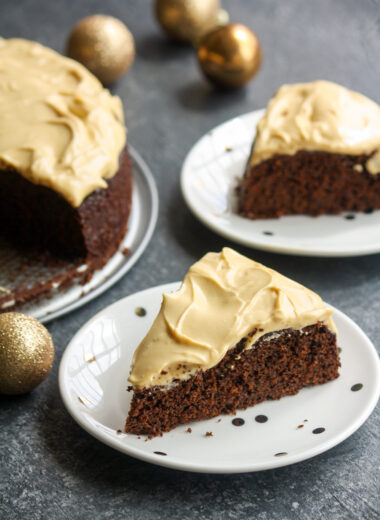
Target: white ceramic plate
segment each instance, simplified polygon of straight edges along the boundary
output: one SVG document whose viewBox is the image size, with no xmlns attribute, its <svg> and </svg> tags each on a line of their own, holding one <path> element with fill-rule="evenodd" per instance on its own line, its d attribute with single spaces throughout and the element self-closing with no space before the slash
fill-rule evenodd
<svg viewBox="0 0 380 520">
<path fill-rule="evenodd" d="M 213 129 L 204 136 L 192 147 L 183 164 L 181 175 L 181 187 L 184 198 L 189 208 L 200 221 L 217 233 L 233 241 L 255 248 L 283 253 L 313 256 L 354 256 L 380 252 L 380 210 L 370 214 L 360 213 L 347 213 L 340 215 L 312 217 L 306 216 L 288 216 L 278 219 L 252 220 L 240 217 L 236 214 L 237 202 L 236 187 L 244 172 L 255 133 L 256 125 L 264 111 L 258 110 L 233 119 Z"/>
<path fill-rule="evenodd" d="M 233 416 L 225 416 L 180 427 L 151 440 L 122 432 L 129 407 L 131 393 L 126 391 L 128 375 L 134 350 L 148 330 L 160 307 L 162 294 L 178 288 L 179 282 L 149 289 L 127 297 L 104 309 L 83 326 L 68 345 L 60 364 L 59 381 L 61 396 L 70 414 L 85 430 L 104 443 L 126 454 L 155 464 L 188 471 L 223 473 L 256 471 L 288 465 L 312 457 L 329 449 L 345 439 L 361 426 L 373 409 L 380 394 L 380 376 L 379 361 L 374 347 L 360 328 L 342 312 L 335 310 L 334 318 L 339 330 L 339 344 L 342 349 L 340 377 L 327 384 L 303 389 L 299 394 L 276 401 L 265 402 L 237 414 L 235 418 L 242 418 L 246 423 L 239 427 L 232 425 Z M 263 414 L 269 419 L 264 423 L 259 423 L 254 418 Z M 360 391 L 352 391 L 353 385 L 363 385 Z M 319 428 L 324 428 L 323 433 L 312 433 Z M 212 432 L 213 436 L 205 436 L 206 432 Z M 192 433 L 185 431 L 190 425 Z M 141 308 L 147 313 L 142 316 Z"/>
<path fill-rule="evenodd" d="M 129 271 L 143 253 L 151 238 L 156 224 L 158 213 L 158 194 L 154 179 L 148 167 L 141 157 L 133 147 L 129 146 L 129 151 L 133 164 L 133 182 L 132 203 L 127 232 L 118 250 L 102 269 L 95 272 L 89 283 L 84 286 L 78 283 L 74 285 L 65 291 L 58 290 L 53 294 L 35 304 L 26 304 L 22 307 L 22 311 L 45 323 L 70 312 L 98 296 L 110 287 Z M 127 255 L 123 254 L 124 249 L 129 251 Z"/>
</svg>

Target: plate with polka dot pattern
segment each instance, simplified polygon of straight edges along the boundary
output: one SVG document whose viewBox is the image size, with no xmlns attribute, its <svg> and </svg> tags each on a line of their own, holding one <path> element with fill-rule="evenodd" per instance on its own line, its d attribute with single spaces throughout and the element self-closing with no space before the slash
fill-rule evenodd
<svg viewBox="0 0 380 520">
<path fill-rule="evenodd" d="M 132 393 L 127 391 L 127 379 L 135 349 L 149 329 L 159 309 L 163 293 L 175 290 L 180 286 L 177 282 L 152 288 L 129 296 L 102 310 L 80 329 L 68 345 L 61 361 L 59 373 L 59 387 L 65 406 L 74 419 L 89 433 L 104 443 L 126 454 L 154 464 L 187 471 L 215 473 L 233 473 L 257 471 L 288 465 L 313 457 L 337 445 L 357 430 L 366 420 L 375 406 L 380 394 L 380 375 L 379 360 L 374 347 L 363 331 L 347 316 L 338 310 L 334 309 L 334 319 L 338 329 L 338 343 L 341 350 L 341 366 L 339 378 L 326 384 L 303 389 L 297 395 L 285 397 L 277 401 L 267 401 L 231 416 L 225 415 L 208 420 L 180 426 L 162 436 L 148 440 L 146 436 L 127 434 L 123 431 Z"/>
<path fill-rule="evenodd" d="M 200 221 L 215 232 L 233 241 L 250 247 L 287 254 L 333 257 L 356 256 L 380 252 L 380 210 L 369 213 L 359 213 L 347 212 L 340 215 L 322 215 L 318 217 L 298 215 L 282 217 L 278 219 L 267 219 L 251 220 L 237 215 L 237 187 L 243 175 L 255 134 L 256 126 L 265 110 L 258 110 L 253 112 L 234 118 L 211 130 L 192 146 L 184 162 L 181 173 L 181 187 L 183 196 L 189 208 Z"/>
</svg>

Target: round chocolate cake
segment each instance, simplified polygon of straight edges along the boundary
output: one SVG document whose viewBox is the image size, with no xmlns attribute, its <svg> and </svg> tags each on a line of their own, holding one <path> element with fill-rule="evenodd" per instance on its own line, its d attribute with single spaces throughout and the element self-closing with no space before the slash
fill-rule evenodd
<svg viewBox="0 0 380 520">
<path fill-rule="evenodd" d="M 81 266 L 82 278 L 89 279 L 95 269 L 101 268 L 115 252 L 126 232 L 131 205 L 132 187 L 131 161 L 128 154 L 122 106 L 120 99 L 111 95 L 84 66 L 35 42 L 19 39 L 0 40 L 0 58 L 2 65 L 0 74 L 0 236 L 27 253 L 46 255 L 50 262 L 55 258 L 69 261 Z M 43 286 L 19 295 L 17 299 L 3 291 L 0 295 L 0 311 L 3 303 L 8 311 L 11 301 L 24 301 L 44 292 Z"/>
</svg>

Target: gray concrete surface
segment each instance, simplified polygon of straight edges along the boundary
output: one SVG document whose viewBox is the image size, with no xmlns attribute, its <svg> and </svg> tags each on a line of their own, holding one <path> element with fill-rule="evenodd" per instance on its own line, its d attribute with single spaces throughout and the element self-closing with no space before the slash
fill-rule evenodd
<svg viewBox="0 0 380 520">
<path fill-rule="evenodd" d="M 117 285 L 85 307 L 49 324 L 56 346 L 56 358 L 51 375 L 39 388 L 26 397 L 0 398 L 0 519 L 30 519 L 124 518 L 133 519 L 237 519 L 254 518 L 258 520 L 317 519 L 342 520 L 353 519 L 374 520 L 379 518 L 379 408 L 361 428 L 342 444 L 315 458 L 291 466 L 259 473 L 235 475 L 200 475 L 165 469 L 135 460 L 101 444 L 80 428 L 67 413 L 59 396 L 57 377 L 59 361 L 68 342 L 79 327 L 106 305 L 136 291 L 182 278 L 188 266 L 207 251 L 229 245 L 316 290 L 327 301 L 341 309 L 360 325 L 377 346 L 380 341 L 380 255 L 351 258 L 307 258 L 266 253 L 232 244 L 203 227 L 184 206 L 179 187 L 179 173 L 183 159 L 194 142 L 209 129 L 232 117 L 264 106 L 274 90 L 283 83 L 323 78 L 335 81 L 365 94 L 380 102 L 380 5 L 379 1 L 331 0 L 308 1 L 302 0 L 223 0 L 232 20 L 244 22 L 258 34 L 263 46 L 263 63 L 260 73 L 245 89 L 229 93 L 216 91 L 201 78 L 192 48 L 170 44 L 163 36 L 152 15 L 151 2 L 147 0 L 72 1 L 56 0 L 2 0 L 0 4 L 0 36 L 32 38 L 61 52 L 70 29 L 77 20 L 92 13 L 111 14 L 123 20 L 135 35 L 137 54 L 133 68 L 112 89 L 123 99 L 131 144 L 141 153 L 154 174 L 160 194 L 160 212 L 156 232 L 143 257 Z"/>
</svg>

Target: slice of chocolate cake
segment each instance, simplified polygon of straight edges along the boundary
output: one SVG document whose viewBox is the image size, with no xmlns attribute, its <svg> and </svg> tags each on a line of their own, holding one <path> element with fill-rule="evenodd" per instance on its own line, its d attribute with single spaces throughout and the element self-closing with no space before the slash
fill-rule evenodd
<svg viewBox="0 0 380 520">
<path fill-rule="evenodd" d="M 148 333 L 136 350 L 129 379 L 134 392 L 125 428 L 125 432 L 155 436 L 168 431 L 181 424 L 212 418 L 220 414 L 233 414 L 238 409 L 243 409 L 269 399 L 278 399 L 286 395 L 294 395 L 305 386 L 325 383 L 338 377 L 339 361 L 335 327 L 331 317 L 332 311 L 326 307 L 319 296 L 297 283 L 264 266 L 249 259 L 225 247 L 221 253 L 208 253 L 190 268 L 179 290 L 171 294 L 164 294 L 160 312 Z"/>
<path fill-rule="evenodd" d="M 111 95 L 85 67 L 35 42 L 19 39 L 0 39 L 0 235 L 28 253 L 32 250 L 33 254 L 46 253 L 58 258 L 86 264 L 80 273 L 88 280 L 94 269 L 101 268 L 115 252 L 125 234 L 131 205 L 132 187 L 131 163 L 126 146 L 126 132 L 120 98 Z M 19 300 L 25 300 L 29 297 L 21 295 Z M 45 289 L 39 286 L 39 294 Z"/>
<path fill-rule="evenodd" d="M 242 216 L 253 219 L 274 218 L 286 215 L 303 214 L 307 215 L 336 214 L 346 211 L 372 211 L 380 208 L 380 106 L 364 96 L 333 83 L 325 81 L 316 81 L 311 83 L 305 83 L 282 86 L 269 103 L 266 112 L 258 124 L 256 135 L 244 177 L 239 188 L 239 202 L 238 213 Z"/>
</svg>

